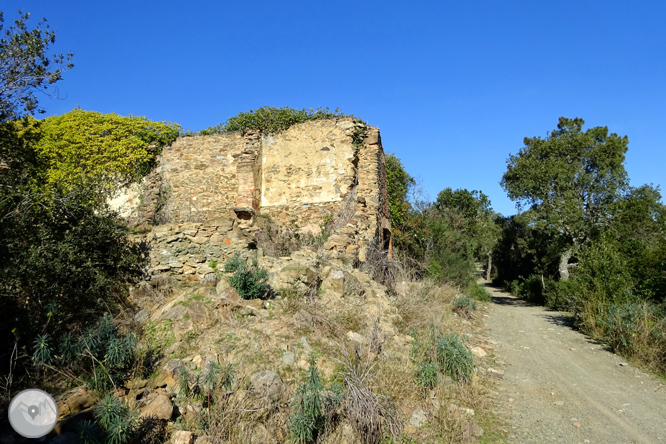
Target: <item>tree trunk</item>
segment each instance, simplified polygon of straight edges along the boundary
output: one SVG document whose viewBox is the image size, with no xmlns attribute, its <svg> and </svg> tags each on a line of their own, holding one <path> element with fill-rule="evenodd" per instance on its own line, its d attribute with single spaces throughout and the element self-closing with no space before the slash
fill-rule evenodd
<svg viewBox="0 0 666 444">
<path fill-rule="evenodd" d="M 492 255 L 490 251 L 487 255 L 487 262 L 486 277 L 486 281 L 490 281 L 491 275 L 492 259 Z"/>
<path fill-rule="evenodd" d="M 560 281 L 564 281 L 568 280 L 569 276 L 569 270 L 570 266 L 569 261 L 573 253 L 573 248 L 570 248 L 563 252 L 560 259 L 559 265 Z"/>
</svg>

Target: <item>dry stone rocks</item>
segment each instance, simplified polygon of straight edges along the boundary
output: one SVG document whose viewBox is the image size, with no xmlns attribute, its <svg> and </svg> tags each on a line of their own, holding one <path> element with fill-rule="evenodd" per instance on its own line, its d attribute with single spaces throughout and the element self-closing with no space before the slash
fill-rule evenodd
<svg viewBox="0 0 666 444">
<path fill-rule="evenodd" d="M 209 328 L 217 323 L 217 319 L 214 311 L 210 308 L 202 301 L 194 301 L 189 304 L 187 310 L 191 321 L 198 330 Z"/>
<path fill-rule="evenodd" d="M 195 437 L 193 433 L 188 431 L 174 431 L 171 436 L 171 444 L 193 444 Z"/>
<path fill-rule="evenodd" d="M 141 410 L 140 417 L 145 417 L 154 416 L 158 418 L 158 419 L 169 420 L 173 413 L 173 405 L 170 400 L 168 396 L 161 394 L 154 399 L 145 407 Z"/>
<path fill-rule="evenodd" d="M 292 366 L 295 362 L 295 354 L 292 352 L 285 352 L 282 356 L 281 361 L 284 366 Z"/>
<path fill-rule="evenodd" d="M 425 411 L 421 410 L 418 410 L 414 411 L 410 419 L 410 424 L 415 427 L 420 427 L 426 424 L 428 415 Z"/>
<path fill-rule="evenodd" d="M 322 290 L 336 294 L 342 296 L 345 291 L 345 277 L 344 273 L 340 270 L 331 270 L 327 277 L 323 280 L 321 286 Z"/>
<path fill-rule="evenodd" d="M 487 352 L 482 348 L 477 346 L 470 349 L 471 353 L 475 356 L 479 358 L 483 358 L 483 357 L 487 356 Z"/>
<path fill-rule="evenodd" d="M 273 402 L 277 402 L 281 397 L 284 390 L 284 385 L 279 375 L 275 371 L 265 370 L 256 373 L 251 376 L 250 379 L 252 389 L 261 396 L 268 399 Z"/>
</svg>

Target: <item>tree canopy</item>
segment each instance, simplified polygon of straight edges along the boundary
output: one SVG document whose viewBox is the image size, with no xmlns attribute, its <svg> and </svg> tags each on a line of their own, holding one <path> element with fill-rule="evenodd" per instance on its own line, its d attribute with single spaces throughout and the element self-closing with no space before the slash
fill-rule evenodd
<svg viewBox="0 0 666 444">
<path fill-rule="evenodd" d="M 48 92 L 48 87 L 61 79 L 64 71 L 73 68 L 71 61 L 72 54 L 47 56 L 47 50 L 55 41 L 55 33 L 49 29 L 45 19 L 39 22 L 35 28 L 30 29 L 28 25 L 30 14 L 19 11 L 20 18 L 14 21 L 14 25 L 6 29 L 3 36 L 0 40 L 0 121 L 16 119 L 26 114 L 33 114 L 37 112 L 43 112 L 38 106 L 36 91 Z M 0 33 L 4 27 L 4 16 L 0 11 Z"/>
<path fill-rule="evenodd" d="M 407 200 L 409 191 L 415 184 L 415 180 L 405 170 L 400 159 L 393 154 L 389 154 L 386 158 L 387 190 L 391 223 L 394 230 L 401 230 L 404 226 L 407 220 L 410 206 Z"/>
<path fill-rule="evenodd" d="M 579 118 L 571 119 L 562 117 L 554 131 L 545 138 L 536 137 L 524 139 L 524 146 L 517 155 L 510 155 L 507 171 L 502 178 L 501 184 L 511 199 L 529 206 L 526 216 L 539 228 L 564 238 L 565 249 L 560 269 L 562 278 L 568 277 L 568 261 L 577 248 L 589 241 L 593 231 L 605 225 L 609 216 L 609 208 L 627 186 L 627 175 L 624 168 L 625 154 L 628 148 L 628 138 L 609 132 L 607 127 L 595 127 L 583 131 L 584 120 Z"/>
</svg>

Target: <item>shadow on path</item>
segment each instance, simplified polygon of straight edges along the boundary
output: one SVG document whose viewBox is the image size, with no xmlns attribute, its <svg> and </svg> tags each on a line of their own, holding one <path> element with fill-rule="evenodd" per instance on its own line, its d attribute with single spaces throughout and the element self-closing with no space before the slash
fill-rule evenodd
<svg viewBox="0 0 666 444">
<path fill-rule="evenodd" d="M 560 326 L 568 327 L 574 330 L 579 331 L 575 326 L 573 316 L 565 314 L 558 312 L 551 312 L 543 315 L 543 317 L 550 323 L 555 325 Z"/>
<path fill-rule="evenodd" d="M 507 296 L 500 296 L 492 295 L 491 300 L 494 304 L 512 306 L 519 306 L 523 307 L 530 306 L 534 305 L 526 301 L 518 298 Z"/>
</svg>

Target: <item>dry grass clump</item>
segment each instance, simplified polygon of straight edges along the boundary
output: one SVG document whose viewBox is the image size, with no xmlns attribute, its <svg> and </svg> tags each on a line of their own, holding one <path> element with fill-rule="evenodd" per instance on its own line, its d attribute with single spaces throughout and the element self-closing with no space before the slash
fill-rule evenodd
<svg viewBox="0 0 666 444">
<path fill-rule="evenodd" d="M 399 418 L 395 404 L 387 397 L 377 393 L 374 383 L 375 378 L 373 372 L 375 365 L 374 355 L 368 349 L 362 350 L 360 345 L 355 343 L 351 351 L 344 344 L 340 346 L 340 357 L 336 360 L 342 367 L 340 374 L 344 382 L 344 402 L 345 416 L 350 423 L 360 441 L 364 444 L 376 444 L 381 442 L 384 437 L 391 437 L 397 440 L 402 433 L 402 423 Z"/>
<path fill-rule="evenodd" d="M 377 363 L 375 374 L 378 391 L 386 396 L 392 401 L 398 405 L 403 405 L 418 403 L 422 399 L 418 394 L 418 388 L 414 381 L 414 368 L 410 360 L 406 357 L 392 356 L 386 359 L 382 359 Z"/>
<path fill-rule="evenodd" d="M 211 408 L 208 426 L 205 432 L 212 444 L 245 444 L 253 442 L 263 442 L 262 438 L 272 437 L 279 442 L 285 442 L 289 412 L 285 404 L 279 405 L 272 405 L 265 400 L 259 398 L 251 392 L 242 389 L 230 394 L 220 396 Z"/>
<path fill-rule="evenodd" d="M 440 325 L 446 321 L 445 317 L 450 313 L 450 307 L 451 301 L 457 296 L 457 291 L 452 287 L 441 285 L 437 285 L 427 281 L 423 283 L 410 283 L 407 288 L 403 287 L 396 295 L 396 300 L 395 305 L 399 315 L 394 322 L 395 326 L 401 334 L 409 334 L 414 330 L 418 331 L 426 328 L 431 324 Z"/>
<path fill-rule="evenodd" d="M 358 332 L 362 333 L 366 327 L 366 317 L 363 311 L 359 306 L 352 305 L 341 307 L 332 315 L 332 320 L 335 325 L 345 333 L 348 331 Z"/>
<path fill-rule="evenodd" d="M 152 278 L 149 282 L 141 281 L 137 287 L 132 289 L 130 293 L 130 302 L 141 307 L 153 305 L 162 305 L 168 298 L 172 296 L 174 289 L 174 281 L 171 277 L 163 276 L 157 276 Z"/>
<path fill-rule="evenodd" d="M 404 266 L 400 261 L 390 258 L 385 250 L 378 245 L 374 244 L 367 249 L 366 260 L 363 264 L 362 270 L 369 274 L 373 279 L 386 287 L 391 293 L 395 292 L 396 284 L 399 277 L 404 274 Z"/>
</svg>

